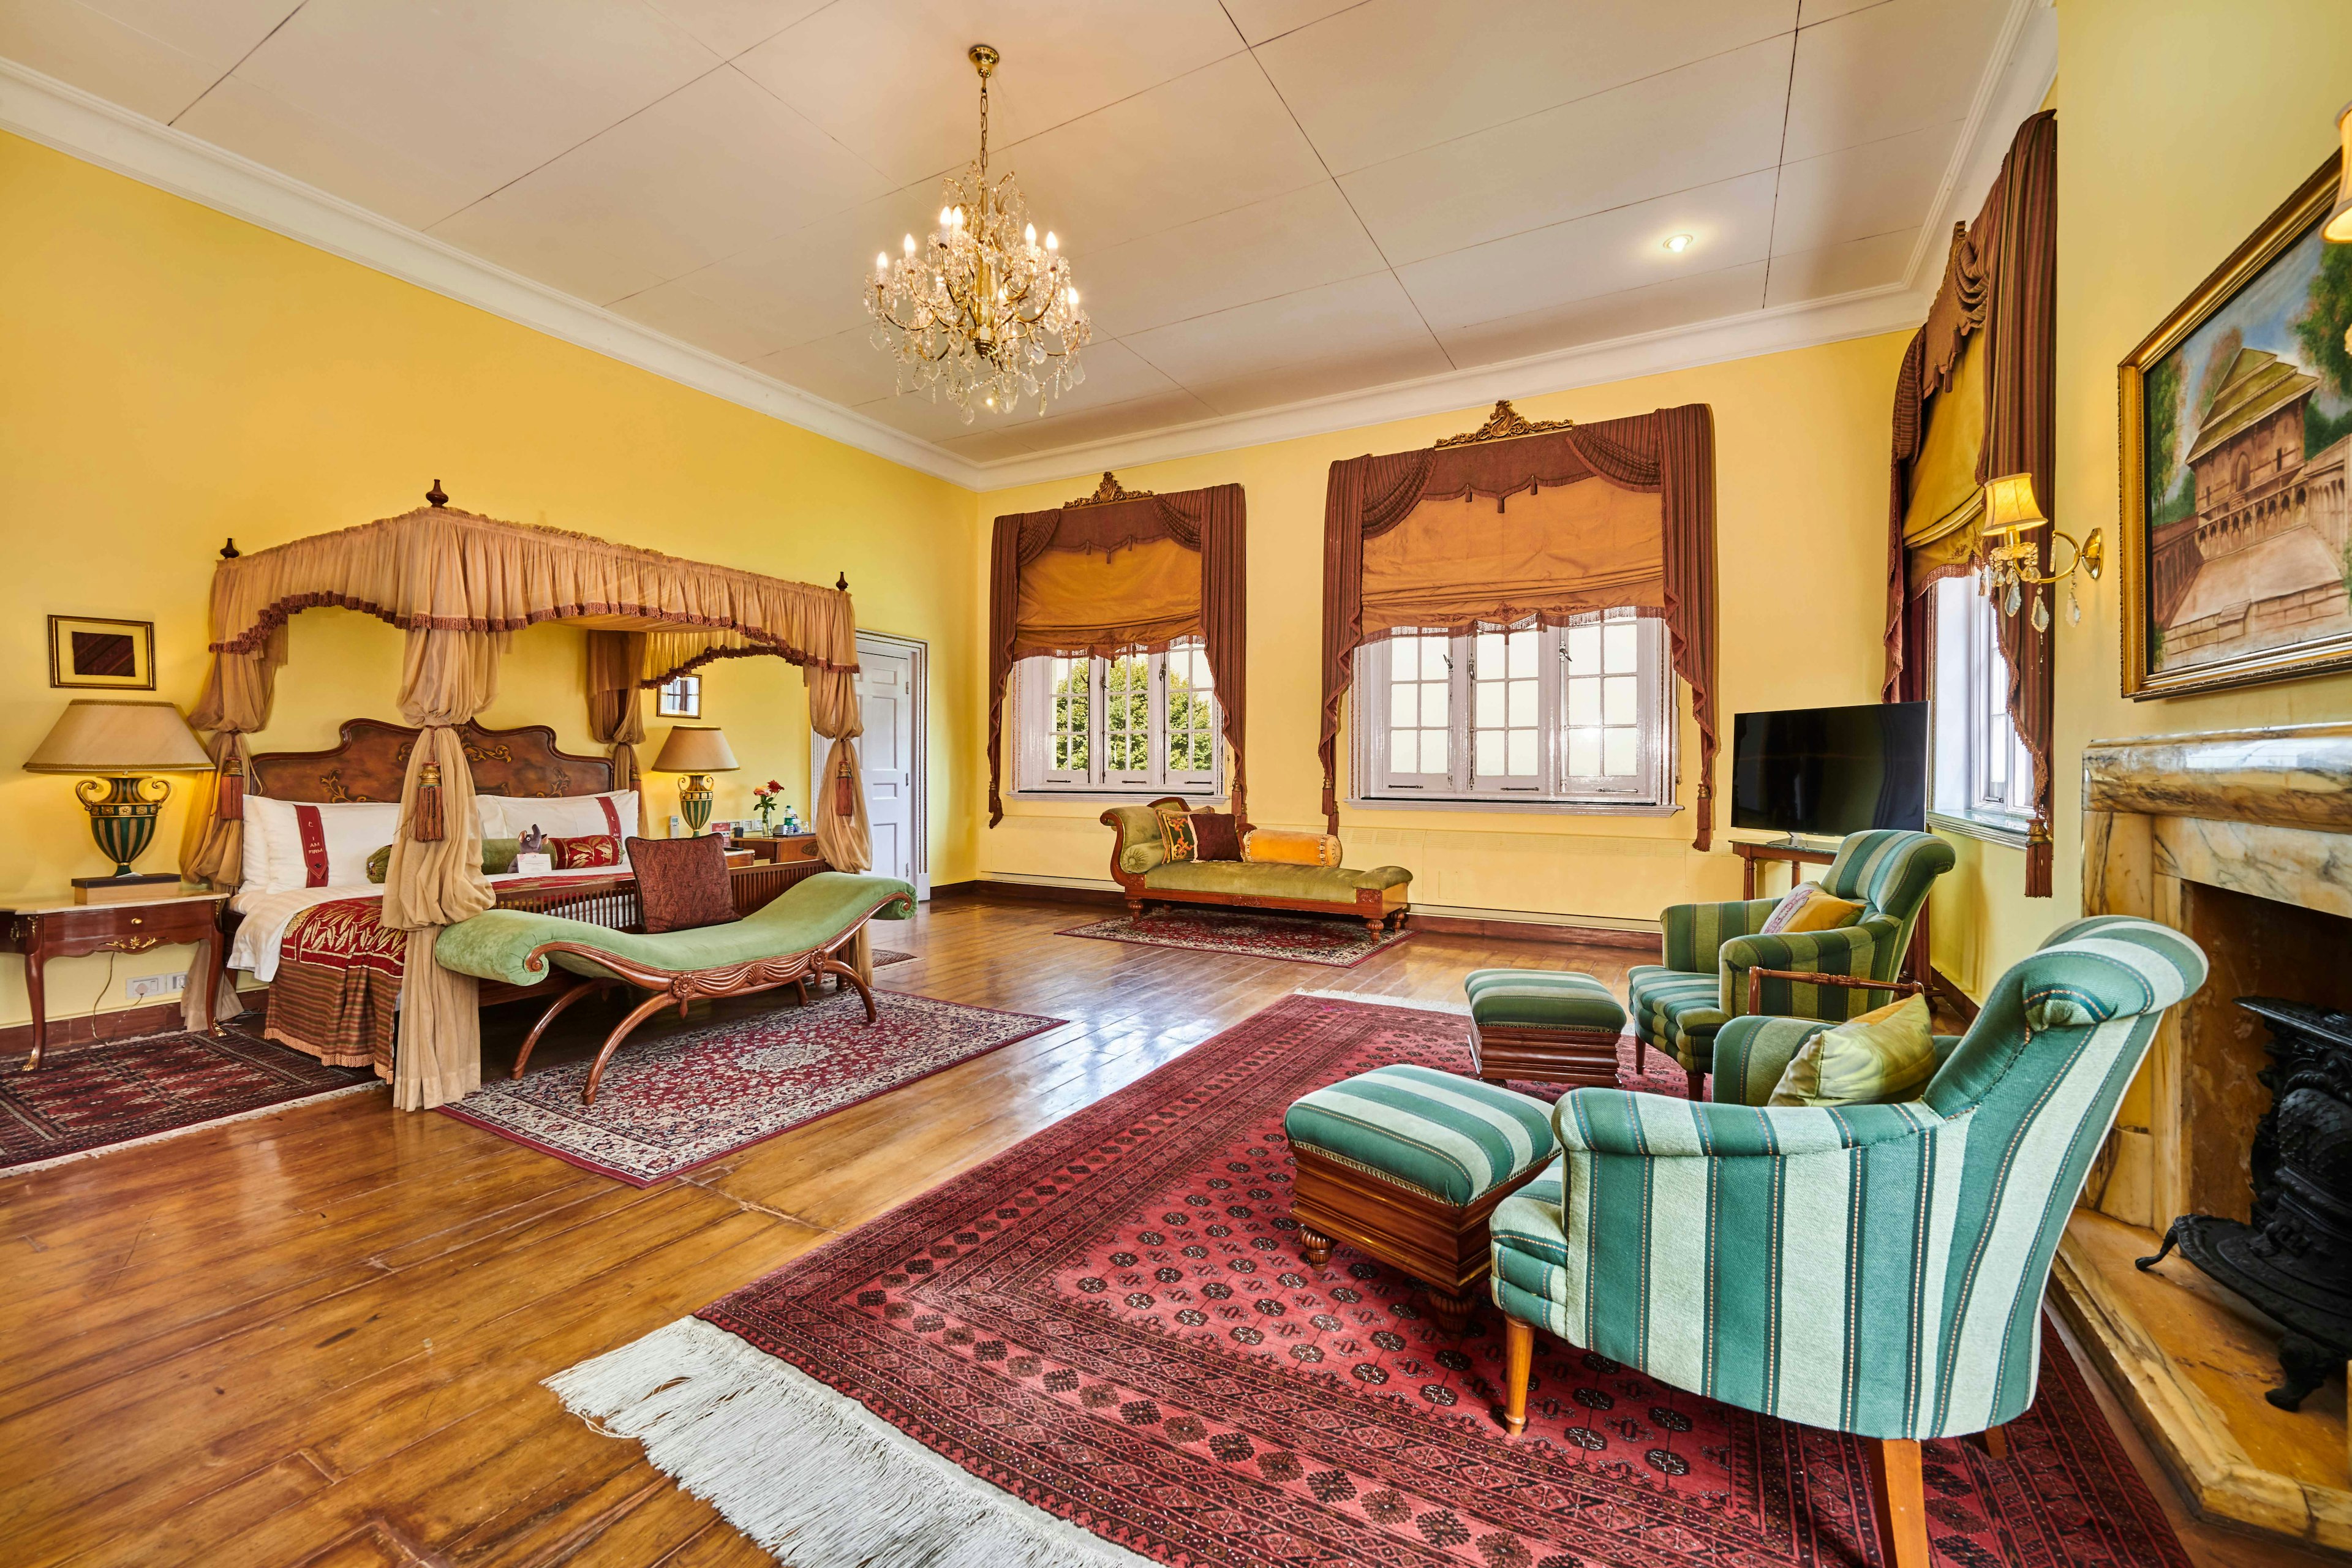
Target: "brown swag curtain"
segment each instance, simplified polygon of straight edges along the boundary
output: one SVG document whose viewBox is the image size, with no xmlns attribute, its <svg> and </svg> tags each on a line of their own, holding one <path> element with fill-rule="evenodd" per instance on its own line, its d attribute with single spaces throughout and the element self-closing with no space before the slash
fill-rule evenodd
<svg viewBox="0 0 2352 1568">
<path fill-rule="evenodd" d="M 475 790 L 457 730 L 496 699 L 498 659 L 512 631 L 543 620 L 572 620 L 649 647 L 657 627 L 667 654 L 688 665 L 726 651 L 766 653 L 802 666 L 820 728 L 856 680 L 855 613 L 846 593 L 679 559 L 580 534 L 505 522 L 446 508 L 435 507 L 223 561 L 215 569 L 211 603 L 213 663 L 191 721 L 212 732 L 216 783 L 184 847 L 183 872 L 224 888 L 241 877 L 242 788 L 248 735 L 265 726 L 291 614 L 327 605 L 370 613 L 407 633 L 397 701 L 404 721 L 422 731 L 409 761 L 383 894 L 383 923 L 407 931 L 394 1101 L 402 1110 L 426 1109 L 458 1098 L 479 1083 L 477 982 L 442 968 L 433 955 L 440 929 L 488 910 L 495 900 L 482 871 Z M 634 700 L 599 706 L 593 721 L 618 753 L 644 734 Z M 592 651 L 591 706 L 598 706 L 597 681 L 613 679 L 611 644 Z M 863 830 L 862 796 L 850 814 Z"/>
<path fill-rule="evenodd" d="M 2054 112 L 2044 110 L 2022 122 L 1976 221 L 1955 234 L 1943 283 L 1900 368 L 1895 404 L 1890 475 L 1885 700 L 1927 699 L 1934 637 L 1927 588 L 1938 578 L 1975 569 L 1981 485 L 2000 474 L 2029 473 L 2045 515 L 2053 503 L 2057 131 Z M 2007 709 L 2033 762 L 2035 819 L 2028 839 L 2025 895 L 2053 896 L 2053 633 L 2034 631 L 2027 611 L 1997 618 L 2008 678 Z M 2034 571 L 2049 571 L 2050 538 L 2042 530 Z"/>
<path fill-rule="evenodd" d="M 1715 491 L 1712 414 L 1707 405 L 1689 405 L 1630 417 L 1516 437 L 1334 462 L 1329 471 L 1326 518 L 1320 756 L 1327 826 L 1338 832 L 1337 741 L 1356 648 L 1402 626 L 1462 630 L 1477 625 L 1560 624 L 1580 614 L 1627 605 L 1667 622 L 1672 668 L 1691 689 L 1702 749 L 1694 846 L 1706 850 L 1711 842 L 1717 727 L 1714 702 L 1716 652 Z M 1491 518 L 1444 505 L 1492 499 Z"/>
<path fill-rule="evenodd" d="M 1110 657 L 1122 652 L 1162 650 L 1174 641 L 1198 635 L 1203 642 L 1231 759 L 1230 792 L 1234 815 L 1245 818 L 1245 508 L 1243 486 L 1229 484 L 1161 496 L 1147 495 L 997 517 L 992 538 L 990 613 L 990 714 L 988 744 L 990 826 L 1002 821 L 1002 710 L 1013 664 L 1033 656 Z"/>
</svg>

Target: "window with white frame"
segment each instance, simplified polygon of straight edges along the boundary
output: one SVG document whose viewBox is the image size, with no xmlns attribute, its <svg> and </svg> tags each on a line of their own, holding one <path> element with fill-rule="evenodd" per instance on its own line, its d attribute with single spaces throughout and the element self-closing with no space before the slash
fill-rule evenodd
<svg viewBox="0 0 2352 1568">
<path fill-rule="evenodd" d="M 1353 717 L 1355 799 L 1371 802 L 1428 800 L 1632 807 L 1672 805 L 1674 704 L 1663 623 L 1628 609 L 1598 614 L 1557 629 L 1528 625 L 1460 634 L 1404 629 L 1358 650 Z"/>
<path fill-rule="evenodd" d="M 1222 794 L 1221 721 L 1204 647 L 1197 639 L 1176 644 L 1162 654 L 1130 653 L 1110 658 L 1036 657 L 1020 661 L 1014 668 L 1013 714 L 1017 733 L 1016 789 L 1042 793 Z"/>
<path fill-rule="evenodd" d="M 2032 759 L 2007 710 L 2007 663 L 1999 647 L 1997 610 L 1971 576 L 1942 578 L 1932 586 L 1935 657 L 1930 699 L 1934 754 L 1933 809 L 1940 814 L 2022 829 L 2032 820 L 2034 803 Z"/>
</svg>

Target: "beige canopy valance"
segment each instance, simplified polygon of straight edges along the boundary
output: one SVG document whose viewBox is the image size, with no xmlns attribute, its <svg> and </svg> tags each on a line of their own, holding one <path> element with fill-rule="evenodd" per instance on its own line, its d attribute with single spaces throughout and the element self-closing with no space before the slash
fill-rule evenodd
<svg viewBox="0 0 2352 1568">
<path fill-rule="evenodd" d="M 234 886 L 242 872 L 242 798 L 250 734 L 266 727 L 292 614 L 330 605 L 373 615 L 407 632 L 397 701 L 404 721 L 423 730 L 404 779 L 401 819 L 385 882 L 383 921 L 410 932 L 404 979 L 395 1104 L 421 1110 L 457 1098 L 478 1084 L 478 1016 L 474 980 L 442 969 L 432 956 L 439 929 L 489 909 L 495 898 L 482 872 L 472 781 L 456 730 L 496 700 L 499 658 L 512 632 L 543 621 L 572 621 L 591 630 L 587 699 L 592 730 L 614 750 L 616 784 L 626 788 L 637 773 L 633 744 L 645 737 L 637 691 L 711 658 L 761 654 L 802 666 L 814 730 L 833 741 L 825 775 L 835 784 L 811 802 L 822 853 L 837 868 L 860 871 L 871 865 L 870 839 L 854 739 L 859 732 L 856 620 L 848 593 L 677 558 L 578 533 L 502 521 L 438 505 L 223 561 L 215 570 L 211 600 L 212 667 L 191 722 L 213 733 L 215 782 L 182 858 L 184 874 L 216 887 Z"/>
</svg>

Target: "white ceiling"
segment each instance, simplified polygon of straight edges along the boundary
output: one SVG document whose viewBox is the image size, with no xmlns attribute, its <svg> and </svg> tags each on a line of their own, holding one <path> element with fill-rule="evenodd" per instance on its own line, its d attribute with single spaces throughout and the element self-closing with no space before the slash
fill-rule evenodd
<svg viewBox="0 0 2352 1568">
<path fill-rule="evenodd" d="M 0 0 L 0 55 L 478 257 L 982 465 L 1593 344 L 1907 284 L 1946 212 L 2017 0 Z M 1049 414 L 967 425 L 947 405 L 894 395 L 891 362 L 869 343 L 859 284 L 874 253 L 937 214 L 939 177 L 972 155 L 977 89 L 963 48 L 982 39 L 1003 51 L 992 101 L 992 164 L 1016 170 L 1036 220 L 1063 237 L 1098 331 L 1083 384 Z"/>
</svg>

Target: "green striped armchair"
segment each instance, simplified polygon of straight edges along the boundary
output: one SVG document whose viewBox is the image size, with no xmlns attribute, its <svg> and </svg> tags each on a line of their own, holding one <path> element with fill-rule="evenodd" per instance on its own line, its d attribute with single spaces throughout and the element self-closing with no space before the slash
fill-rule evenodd
<svg viewBox="0 0 2352 1568">
<path fill-rule="evenodd" d="M 1916 1102 L 1830 1110 L 1739 1103 L 1814 1026 L 1748 1016 L 1724 1026 L 1717 1100 L 1704 1103 L 1610 1089 L 1574 1089 L 1554 1111 L 1563 1158 L 1498 1206 L 1491 1219 L 1492 1296 L 1507 1318 L 1507 1428 L 1521 1429 L 1533 1327 L 1634 1366 L 1665 1382 L 1746 1409 L 1877 1439 L 1881 1524 L 1887 1564 L 1926 1563 L 1917 1440 L 1997 1429 L 2032 1403 L 2039 1364 L 2038 1316 L 2053 1250 L 2089 1168 L 2164 1012 L 2204 983 L 2205 955 L 2186 935 L 2143 920 L 2105 915 L 2068 923 L 2003 975 Z"/>
<path fill-rule="evenodd" d="M 1780 899 L 1672 906 L 1662 912 L 1664 963 L 1632 968 L 1629 979 L 1629 1009 L 1640 1054 L 1654 1047 L 1674 1057 L 1690 1077 L 1692 1099 L 1701 1099 L 1704 1076 L 1713 1069 L 1715 1036 L 1727 1021 L 1748 1012 L 1751 970 L 1851 975 L 1888 982 L 1896 978 L 1933 881 L 1956 863 L 1951 846 L 1932 835 L 1899 830 L 1874 830 L 1847 837 L 1819 880 L 1827 892 L 1867 906 L 1855 926 L 1800 933 L 1759 934 Z M 1821 986 L 1771 975 L 1761 983 L 1755 1013 L 1842 1022 L 1887 999 L 1861 989 Z"/>
</svg>

